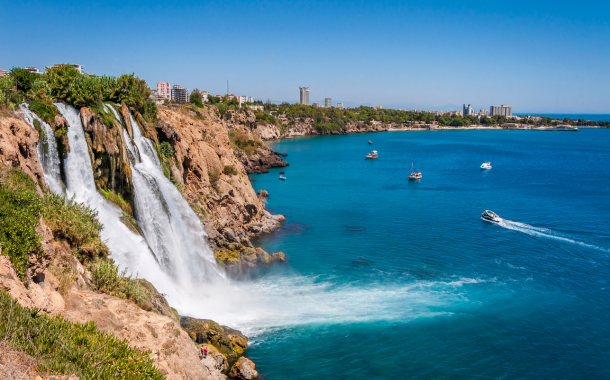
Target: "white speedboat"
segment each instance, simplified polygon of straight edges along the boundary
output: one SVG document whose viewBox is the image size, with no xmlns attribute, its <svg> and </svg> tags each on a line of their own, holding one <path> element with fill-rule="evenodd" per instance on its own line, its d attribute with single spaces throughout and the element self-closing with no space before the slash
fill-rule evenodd
<svg viewBox="0 0 610 380">
<path fill-rule="evenodd" d="M 366 159 L 376 159 L 378 156 L 378 154 L 376 150 L 374 150 L 370 152 L 366 157 Z"/>
<path fill-rule="evenodd" d="M 490 210 L 485 210 L 482 214 L 481 219 L 482 219 L 489 222 L 498 223 L 503 220 L 499 216 L 492 211 Z"/>
<path fill-rule="evenodd" d="M 279 177 L 280 180 L 286 180 L 286 177 L 281 175 Z"/>
<path fill-rule="evenodd" d="M 491 169 L 492 167 L 490 162 L 488 161 L 487 161 L 483 163 L 480 167 L 482 170 Z"/>
</svg>

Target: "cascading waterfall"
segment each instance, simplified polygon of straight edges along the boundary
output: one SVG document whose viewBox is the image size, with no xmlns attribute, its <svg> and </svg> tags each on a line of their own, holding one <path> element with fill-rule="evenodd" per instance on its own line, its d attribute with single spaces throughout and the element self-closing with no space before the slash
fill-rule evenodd
<svg viewBox="0 0 610 380">
<path fill-rule="evenodd" d="M 40 139 L 37 147 L 37 151 L 43 171 L 44 176 L 50 190 L 55 193 L 62 194 L 64 190 L 61 180 L 60 165 L 60 161 L 55 138 L 54 133 L 51 127 L 30 110 L 28 105 L 25 103 L 20 105 L 20 111 L 28 124 L 35 128 L 35 119 L 41 127 Z"/>
<path fill-rule="evenodd" d="M 122 211 L 116 206 L 104 198 L 96 189 L 89 151 L 82 125 L 79 112 L 72 106 L 56 102 L 57 107 L 69 124 L 68 135 L 71 150 L 64 163 L 66 175 L 66 192 L 68 197 L 85 204 L 98 211 L 98 218 L 104 226 L 101 236 L 108 246 L 112 254 L 113 259 L 121 266 L 129 268 L 140 276 L 154 279 L 155 284 L 161 292 L 169 294 L 180 294 L 180 290 L 175 283 L 159 266 L 144 239 L 127 228 L 121 221 Z"/>
<path fill-rule="evenodd" d="M 204 239 L 206 235 L 198 218 L 172 182 L 164 175 L 162 167 L 152 142 L 144 136 L 141 128 L 130 114 L 133 131 L 133 142 L 129 139 L 129 135 L 124 131 L 131 164 L 135 199 L 135 215 L 139 225 L 143 231 L 147 241 L 165 271 L 172 275 L 183 289 L 190 289 L 213 282 L 222 281 L 224 274 L 217 266 L 211 250 Z M 118 115 L 111 105 L 109 107 L 118 119 Z"/>
</svg>

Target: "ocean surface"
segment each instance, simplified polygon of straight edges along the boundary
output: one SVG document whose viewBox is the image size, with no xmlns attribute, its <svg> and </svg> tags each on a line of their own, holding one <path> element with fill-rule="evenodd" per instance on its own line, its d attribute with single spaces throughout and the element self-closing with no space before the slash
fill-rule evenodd
<svg viewBox="0 0 610 380">
<path fill-rule="evenodd" d="M 283 251 L 290 257 L 288 263 L 257 274 L 249 282 L 271 303 L 281 297 L 281 307 L 276 306 L 247 331 L 251 345 L 248 353 L 266 379 L 610 379 L 610 130 L 588 129 L 576 133 L 517 131 L 425 131 L 297 138 L 269 144 L 276 151 L 288 153 L 289 167 L 251 176 L 255 188 L 270 192 L 267 205 L 269 211 L 287 215 L 282 229 L 255 242 L 270 252 Z M 494 225 L 479 218 L 484 209 L 492 209 L 505 220 Z M 407 181 L 411 163 L 424 174 L 420 181 Z M 366 161 L 364 157 L 371 149 L 379 150 L 379 159 Z M 488 159 L 494 168 L 484 172 L 478 167 Z M 279 170 L 285 170 L 287 181 L 278 180 Z"/>
<path fill-rule="evenodd" d="M 532 113 L 518 113 L 514 116 L 525 116 L 529 115 L 544 116 L 557 119 L 562 119 L 566 118 L 575 119 L 580 119 L 598 121 L 610 121 L 610 114 L 564 114 Z"/>
</svg>

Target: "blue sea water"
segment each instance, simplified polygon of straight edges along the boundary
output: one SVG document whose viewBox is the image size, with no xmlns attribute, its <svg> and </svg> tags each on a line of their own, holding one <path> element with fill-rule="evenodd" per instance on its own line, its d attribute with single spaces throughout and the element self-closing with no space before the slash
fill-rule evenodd
<svg viewBox="0 0 610 380">
<path fill-rule="evenodd" d="M 270 191 L 267 206 L 272 212 L 286 214 L 287 220 L 280 230 L 257 241 L 268 252 L 284 251 L 289 257 L 288 263 L 261 274 L 258 279 L 287 299 L 282 315 L 270 316 L 266 327 L 251 333 L 249 354 L 266 379 L 610 379 L 610 130 L 582 130 L 576 133 L 493 130 L 489 131 L 429 131 L 295 138 L 269 144 L 276 151 L 288 153 L 287 181 L 278 180 L 278 168 L 265 175 L 252 175 L 254 188 Z M 479 214 L 487 208 L 497 212 L 505 221 L 498 225 L 482 221 Z M 420 181 L 407 181 L 411 163 L 424 174 Z M 371 148 L 380 151 L 378 160 L 363 159 Z M 481 171 L 479 165 L 489 159 L 494 169 Z"/>
</svg>

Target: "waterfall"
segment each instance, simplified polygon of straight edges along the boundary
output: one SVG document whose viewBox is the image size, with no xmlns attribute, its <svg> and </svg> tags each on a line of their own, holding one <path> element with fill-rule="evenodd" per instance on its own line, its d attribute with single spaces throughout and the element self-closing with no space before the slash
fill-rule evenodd
<svg viewBox="0 0 610 380">
<path fill-rule="evenodd" d="M 44 176 L 50 190 L 55 193 L 61 194 L 64 190 L 61 180 L 60 161 L 55 138 L 52 128 L 29 109 L 27 103 L 20 104 L 20 111 L 28 124 L 35 128 L 35 120 L 40 124 L 40 139 L 37 146 L 37 151 L 41 164 Z"/>
<path fill-rule="evenodd" d="M 115 205 L 103 197 L 96 189 L 89 151 L 82 125 L 79 112 L 72 106 L 56 102 L 57 107 L 69 124 L 68 137 L 71 150 L 65 161 L 66 183 L 66 190 L 67 196 L 98 211 L 98 218 L 104 227 L 101 236 L 110 250 L 113 259 L 123 268 L 127 267 L 140 277 L 151 280 L 159 291 L 175 297 L 176 304 L 180 306 L 181 290 L 174 280 L 163 271 L 152 254 L 145 240 L 125 226 L 121 221 L 122 211 Z"/>
<path fill-rule="evenodd" d="M 199 219 L 172 182 L 164 175 L 162 166 L 152 141 L 145 137 L 140 126 L 130 114 L 130 119 L 133 131 L 133 142 L 129 139 L 129 135 L 124 131 L 125 138 L 130 156 L 135 199 L 135 217 L 144 234 L 149 245 L 162 265 L 162 268 L 178 281 L 182 288 L 192 288 L 224 279 L 224 273 L 218 268 L 213 253 L 204 239 L 206 235 Z M 112 106 L 108 106 L 119 120 L 118 115 Z"/>
</svg>

